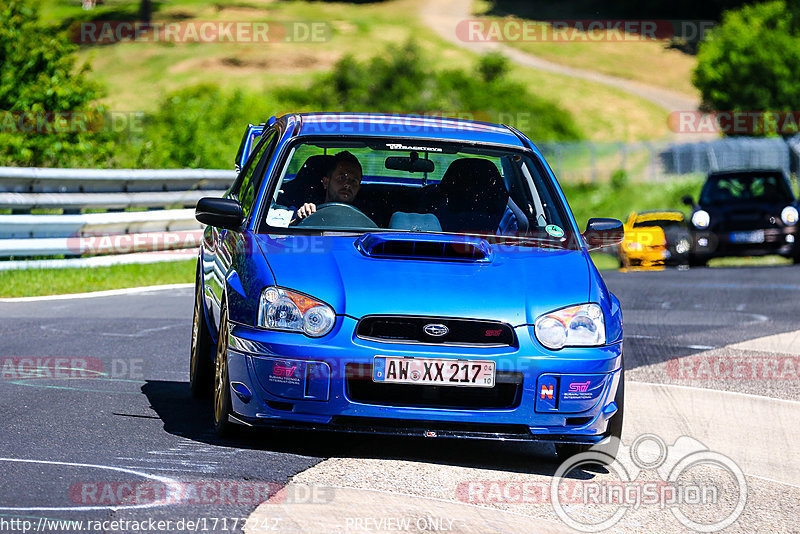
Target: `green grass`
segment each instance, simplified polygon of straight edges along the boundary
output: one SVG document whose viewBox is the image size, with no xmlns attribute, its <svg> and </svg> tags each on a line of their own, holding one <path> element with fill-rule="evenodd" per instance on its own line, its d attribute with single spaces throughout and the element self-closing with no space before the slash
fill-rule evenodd
<svg viewBox="0 0 800 534">
<path fill-rule="evenodd" d="M 0 271 L 0 297 L 21 297 L 75 293 L 155 285 L 193 282 L 195 272 L 195 260 L 186 261 L 125 265 L 89 268 L 45 269 L 34 269 L 7 271 Z"/>
<path fill-rule="evenodd" d="M 79 54 L 81 61 L 92 64 L 91 77 L 107 87 L 106 105 L 117 111 L 155 111 L 165 94 L 192 85 L 212 82 L 227 90 L 239 88 L 257 95 L 274 105 L 276 114 L 288 111 L 274 95 L 280 87 L 307 87 L 315 77 L 331 69 L 336 61 L 348 53 L 361 60 L 371 57 L 391 43 L 399 44 L 413 37 L 420 45 L 431 66 L 437 69 L 473 69 L 477 56 L 440 38 L 416 17 L 424 0 L 390 0 L 368 3 L 251 0 L 247 2 L 225 3 L 218 0 L 164 0 L 154 15 L 156 21 L 174 20 L 283 21 L 328 21 L 332 28 L 331 40 L 320 43 L 223 43 L 205 44 L 123 43 L 99 46 L 83 46 Z M 511 77 L 525 84 L 532 93 L 560 106 L 572 115 L 579 130 L 585 139 L 625 141 L 662 138 L 670 134 L 663 110 L 654 104 L 602 85 L 536 70 L 515 66 Z M 76 0 L 42 0 L 42 17 L 51 24 L 73 19 L 102 18 L 103 10 L 87 15 Z M 106 0 L 104 10 L 127 10 L 131 1 Z M 521 108 L 516 122 L 537 119 Z M 243 117 L 242 122 L 263 120 L 263 117 Z M 447 111 L 479 112 L 484 110 L 442 110 Z"/>
<path fill-rule="evenodd" d="M 616 270 L 619 266 L 619 262 L 616 257 L 610 254 L 602 253 L 591 253 L 591 258 L 597 269 L 601 271 L 606 270 Z"/>
<path fill-rule="evenodd" d="M 584 228 L 589 217 L 610 217 L 625 220 L 632 211 L 668 209 L 678 209 L 688 215 L 689 209 L 679 201 L 683 195 L 689 195 L 697 199 L 705 177 L 694 176 L 675 178 L 665 182 L 630 183 L 617 188 L 607 182 L 593 184 L 589 183 L 561 183 L 562 188 L 580 228 Z"/>
<path fill-rule="evenodd" d="M 781 265 L 792 265 L 792 260 L 776 255 L 769 255 L 761 257 L 736 257 L 714 258 L 708 262 L 708 267 L 751 267 L 758 266 Z"/>
<path fill-rule="evenodd" d="M 637 39 L 635 34 L 623 40 L 601 39 L 583 32 L 569 31 L 570 40 L 554 40 L 549 38 L 552 34 L 552 25 L 512 15 L 504 17 L 484 15 L 490 11 L 490 3 L 476 2 L 473 10 L 479 19 L 484 21 L 487 29 L 491 23 L 496 28 L 515 28 L 522 24 L 531 29 L 531 36 L 537 36 L 539 40 L 525 40 L 512 34 L 506 44 L 530 54 L 566 66 L 600 72 L 608 75 L 631 80 L 677 92 L 687 96 L 698 97 L 699 93 L 691 82 L 692 72 L 697 63 L 696 57 L 668 47 L 668 40 Z M 543 14 L 542 19 L 554 18 Z"/>
</svg>

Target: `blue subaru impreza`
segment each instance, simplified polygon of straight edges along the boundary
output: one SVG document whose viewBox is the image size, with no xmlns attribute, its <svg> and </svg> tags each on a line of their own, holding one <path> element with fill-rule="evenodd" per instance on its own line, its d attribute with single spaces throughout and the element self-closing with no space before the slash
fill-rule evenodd
<svg viewBox="0 0 800 534">
<path fill-rule="evenodd" d="M 624 378 L 621 310 L 590 259 L 589 250 L 617 244 L 622 239 L 622 223 L 612 219 L 591 219 L 581 234 L 553 174 L 537 148 L 521 132 L 507 126 L 424 116 L 320 113 L 287 115 L 247 129 L 237 157 L 238 177 L 223 198 L 204 198 L 197 204 L 196 218 L 207 226 L 198 260 L 191 354 L 191 389 L 198 396 L 213 390 L 215 429 L 225 435 L 233 425 L 260 426 L 444 438 L 541 441 L 554 443 L 560 456 L 568 456 L 598 444 L 614 456 L 622 427 Z"/>
</svg>

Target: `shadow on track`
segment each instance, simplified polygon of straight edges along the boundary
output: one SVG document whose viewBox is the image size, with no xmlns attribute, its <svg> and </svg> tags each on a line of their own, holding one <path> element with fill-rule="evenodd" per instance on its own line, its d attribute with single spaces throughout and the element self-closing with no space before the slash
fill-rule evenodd
<svg viewBox="0 0 800 534">
<path fill-rule="evenodd" d="M 153 409 L 163 421 L 165 432 L 210 445 L 260 450 L 319 458 L 339 457 L 401 460 L 549 476 L 553 474 L 559 465 L 555 457 L 552 446 L 543 444 L 498 442 L 471 440 L 413 438 L 289 430 L 243 428 L 235 438 L 220 439 L 214 432 L 210 400 L 193 399 L 187 382 L 159 381 L 150 380 L 141 388 Z M 591 471 L 576 473 L 572 478 L 591 478 L 595 476 Z M 598 469 L 596 473 L 605 473 L 605 469 Z"/>
</svg>

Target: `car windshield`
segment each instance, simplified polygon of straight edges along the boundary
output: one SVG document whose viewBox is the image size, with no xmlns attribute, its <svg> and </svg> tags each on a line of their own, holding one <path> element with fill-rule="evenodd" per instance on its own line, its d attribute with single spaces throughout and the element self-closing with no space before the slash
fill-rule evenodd
<svg viewBox="0 0 800 534">
<path fill-rule="evenodd" d="M 784 178 L 779 175 L 725 175 L 709 177 L 702 190 L 700 198 L 700 204 L 720 204 L 752 201 L 770 203 L 784 203 L 793 201 L 793 196 Z"/>
<path fill-rule="evenodd" d="M 650 227 L 657 226 L 663 228 L 668 228 L 676 226 L 681 227 L 685 226 L 685 220 L 683 214 L 678 212 L 661 212 L 663 213 L 645 214 L 640 214 L 636 219 L 633 226 L 636 227 Z"/>
<path fill-rule="evenodd" d="M 533 154 L 511 149 L 483 148 L 472 145 L 409 140 L 374 141 L 348 141 L 306 141 L 295 144 L 276 180 L 270 186 L 271 202 L 262 231 L 269 232 L 280 226 L 284 232 L 300 231 L 347 232 L 391 231 L 462 234 L 491 236 L 531 245 L 558 248 L 575 248 L 578 240 L 570 239 L 566 211 L 540 163 Z"/>
</svg>

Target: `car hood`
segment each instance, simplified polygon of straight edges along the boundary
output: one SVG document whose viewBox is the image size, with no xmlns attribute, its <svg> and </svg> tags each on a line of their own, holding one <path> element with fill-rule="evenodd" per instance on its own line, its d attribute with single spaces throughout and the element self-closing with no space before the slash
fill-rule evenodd
<svg viewBox="0 0 800 534">
<path fill-rule="evenodd" d="M 594 271 L 589 269 L 587 253 L 579 250 L 555 250 L 490 244 L 477 238 L 487 248 L 488 256 L 484 261 L 459 261 L 434 259 L 370 257 L 359 249 L 359 236 L 294 236 L 258 235 L 258 241 L 279 286 L 304 293 L 331 305 L 337 314 L 360 318 L 366 315 L 414 315 L 448 317 L 463 317 L 504 321 L 514 326 L 531 323 L 541 314 L 568 305 L 587 302 L 590 292 L 590 279 Z M 460 236 L 438 236 L 457 241 Z"/>
</svg>

